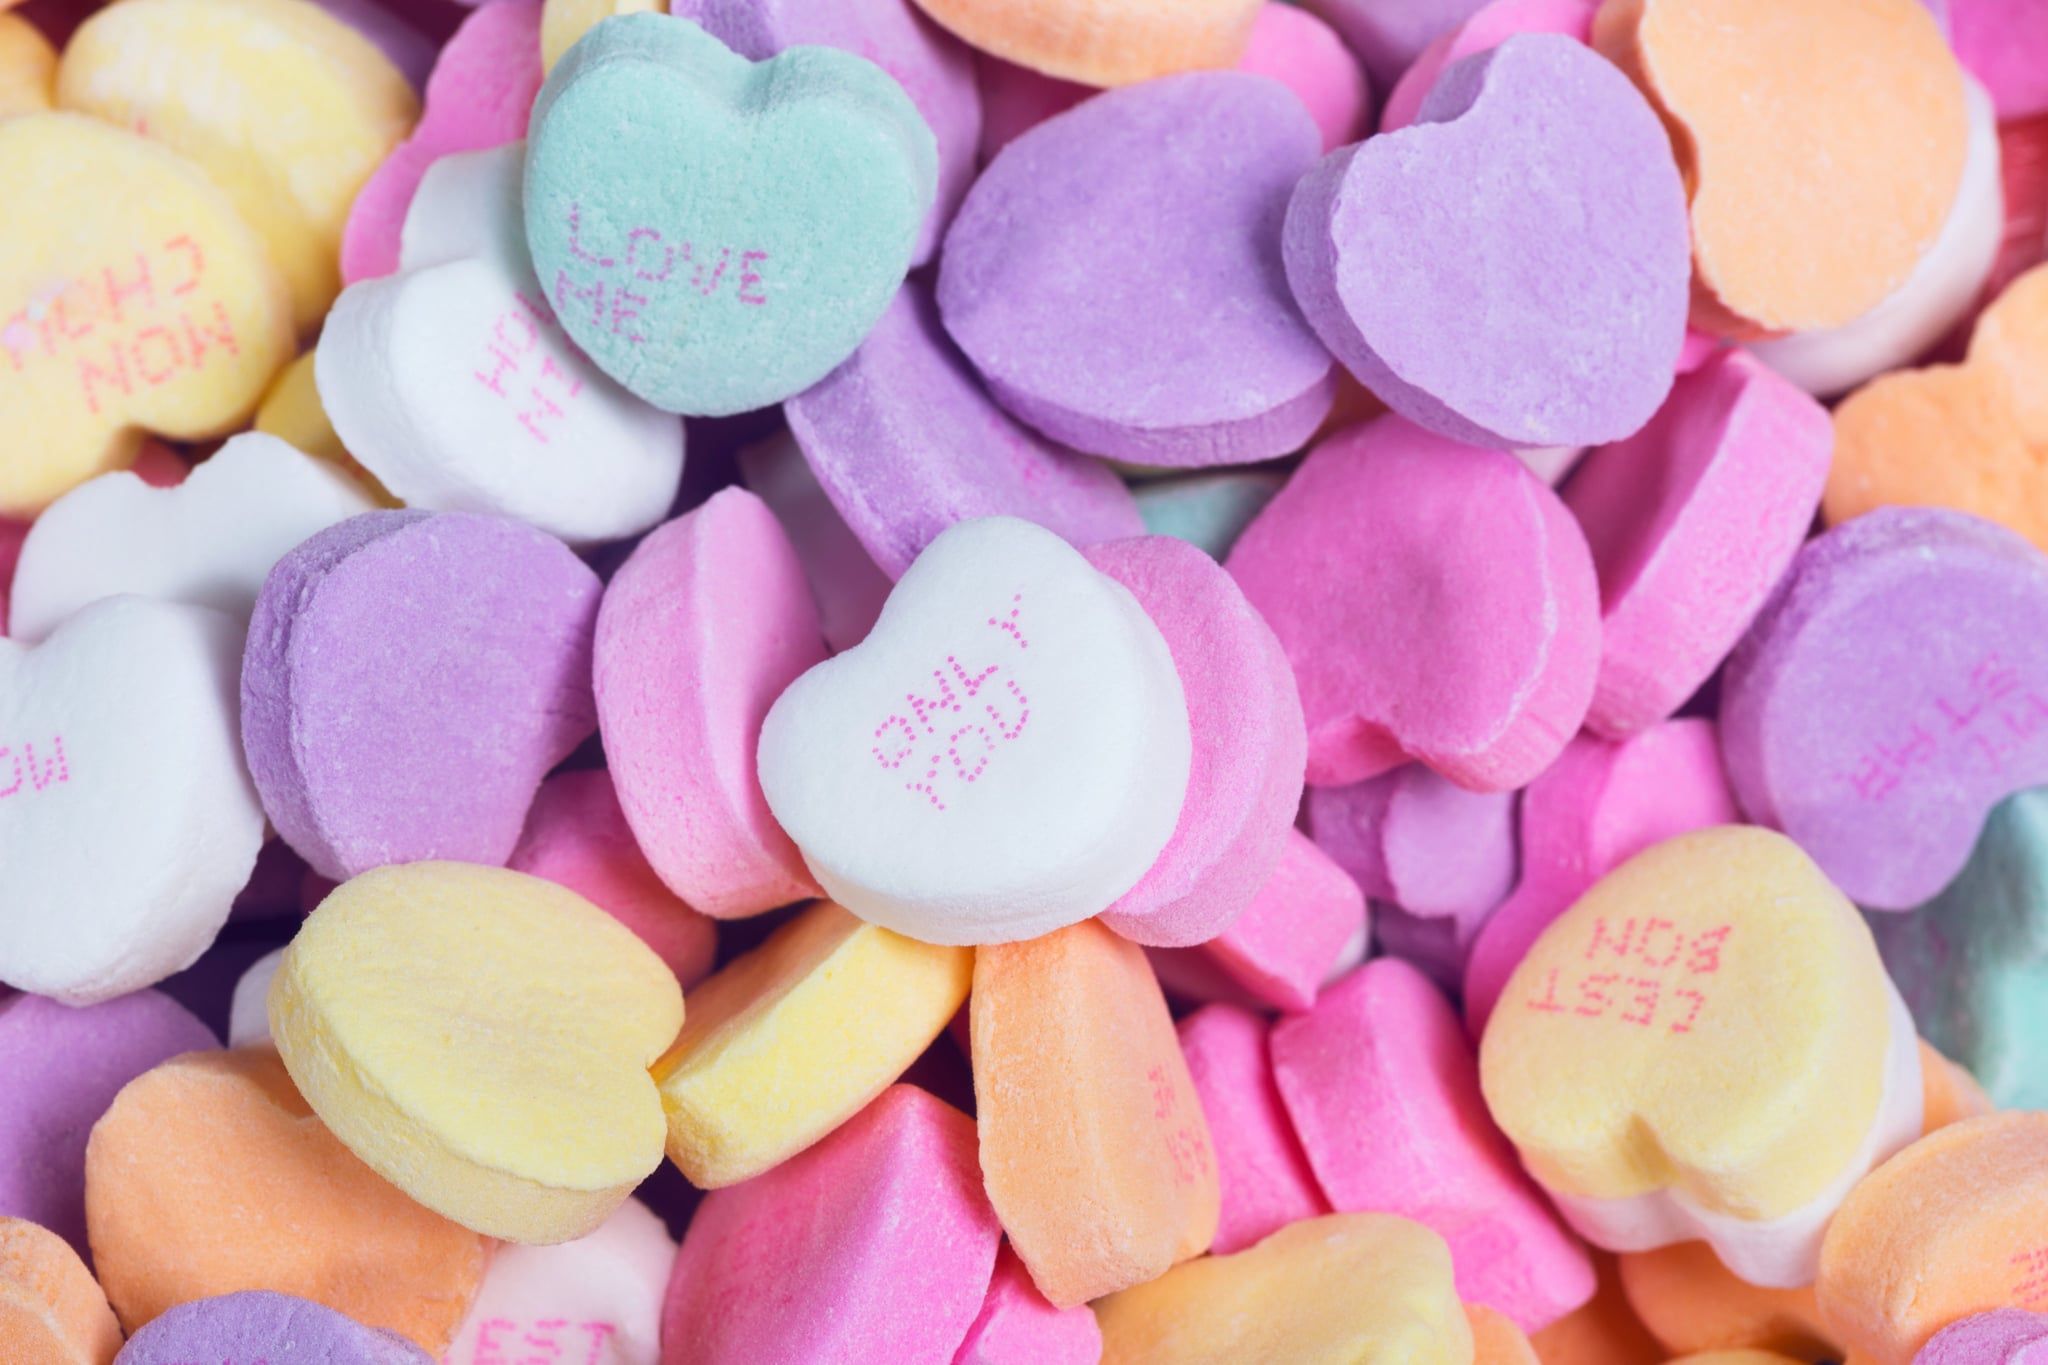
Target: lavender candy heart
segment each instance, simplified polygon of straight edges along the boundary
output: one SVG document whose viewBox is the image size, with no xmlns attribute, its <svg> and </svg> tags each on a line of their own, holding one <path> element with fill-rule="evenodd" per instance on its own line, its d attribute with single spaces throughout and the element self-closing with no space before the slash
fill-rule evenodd
<svg viewBox="0 0 2048 1365">
<path fill-rule="evenodd" d="M 1798 842 L 1842 891 L 1868 909 L 1908 909 L 1934 896 L 1961 871 L 1993 805 L 2014 791 L 2048 782 L 2048 559 L 2010 530 L 1948 510 L 1885 508 L 1848 522 L 1807 544 L 1725 668 L 1720 726 L 1724 763 L 1741 807 L 1753 821 L 1782 830 Z"/>
<path fill-rule="evenodd" d="M 178 1053 L 218 1048 L 217 1038 L 183 1006 L 156 990 L 142 990 L 84 1008 L 72 1008 L 36 995 L 0 995 L 0 1075 L 7 1078 L 7 1100 L 0 1107 L 0 1215 L 33 1221 L 64 1237 L 90 1261 L 84 1208 L 85 1154 L 90 1131 L 126 1083 Z"/>
<path fill-rule="evenodd" d="M 1274 80 L 1235 72 L 1197 72 L 1158 79 L 1101 94 L 1019 136 L 999 153 L 970 191 L 946 239 L 937 296 L 945 326 L 1006 408 L 1058 441 L 1090 453 L 1151 465 L 1188 467 L 1251 461 L 1299 449 L 1325 418 L 1336 396 L 1331 360 L 1290 298 L 1280 256 L 1280 235 L 1291 187 L 1316 162 L 1321 136 L 1300 100 Z"/>
<path fill-rule="evenodd" d="M 115 1358 L 114 1365 L 432 1365 L 433 1358 L 419 1346 L 395 1333 L 366 1326 L 328 1307 L 286 1294 L 257 1290 L 190 1301 L 171 1308 L 137 1331 Z"/>
<path fill-rule="evenodd" d="M 752 61 L 766 61 L 793 44 L 833 47 L 867 59 L 892 76 L 914 103 L 935 137 L 938 157 L 937 194 L 919 234 L 912 261 L 920 265 L 930 260 L 975 174 L 982 127 L 982 104 L 973 51 L 903 0 L 669 0 L 670 15 L 691 20 L 736 53 Z"/>
<path fill-rule="evenodd" d="M 1403 73 L 1433 40 L 1473 16 L 1489 0 L 1303 0 L 1303 7 L 1330 24 L 1358 56 L 1376 91 L 1391 91 Z"/>
<path fill-rule="evenodd" d="M 1642 428 L 1668 395 L 1685 333 L 1691 269 L 1687 202 L 1666 134 L 1651 106 L 1621 72 L 1585 46 L 1559 34 L 1519 35 L 1445 70 L 1412 126 L 1330 154 L 1296 189 L 1286 220 L 1285 262 L 1295 297 L 1331 352 L 1389 406 L 1427 430 L 1472 444 L 1508 448 L 1592 445 L 1618 440 Z"/>
<path fill-rule="evenodd" d="M 2007 1308 L 1977 1314 L 1952 1322 L 1934 1335 L 1913 1358 L 1913 1365 L 2041 1365 L 2048 1360 L 2048 1316 Z"/>
<path fill-rule="evenodd" d="M 877 565 L 893 579 L 901 575 L 932 538 L 960 520 L 1009 514 L 1035 522 L 1080 545 L 1144 534 L 1132 494 L 1112 470 L 1094 459 L 1065 450 L 1016 423 L 989 398 L 946 337 L 924 286 L 907 283 L 855 355 L 817 385 L 784 405 L 791 432 L 831 502 Z"/>
<path fill-rule="evenodd" d="M 255 608 L 241 679 L 243 743 L 264 808 L 279 833 L 320 874 L 340 881 L 376 866 L 436 858 L 500 865 L 512 854 L 539 781 L 596 729 L 590 662 L 600 580 L 559 541 L 523 524 L 474 514 L 380 511 L 349 519 L 310 538 L 273 567 Z"/>
</svg>

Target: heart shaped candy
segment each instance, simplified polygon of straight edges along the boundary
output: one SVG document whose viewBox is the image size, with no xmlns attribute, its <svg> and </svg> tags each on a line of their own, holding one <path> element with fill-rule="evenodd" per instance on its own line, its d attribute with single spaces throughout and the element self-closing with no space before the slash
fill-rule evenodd
<svg viewBox="0 0 2048 1365">
<path fill-rule="evenodd" d="M 936 187 L 933 136 L 902 89 L 871 63 L 832 49 L 799 47 L 759 65 L 744 61 L 688 21 L 642 13 L 599 24 L 550 74 L 534 107 L 524 213 L 535 270 L 567 332 L 601 369 L 664 411 L 721 416 L 773 404 L 810 386 L 851 354 L 901 284 Z"/>
<path fill-rule="evenodd" d="M 121 1346 L 122 1333 L 102 1291 L 75 1251 L 53 1232 L 27 1221 L 0 1216 L 0 1341 L 5 1343 L 11 1360 L 27 1365 L 110 1365 Z"/>
<path fill-rule="evenodd" d="M 20 640 L 40 640 L 65 618 L 92 601 L 123 593 L 208 606 L 245 622 L 271 568 L 279 558 L 322 529 L 375 507 L 363 489 L 334 468 L 268 435 L 248 432 L 233 438 L 174 488 L 154 489 L 132 471 L 101 476 L 63 496 L 37 519 L 22 551 L 10 597 L 11 632 Z"/>
<path fill-rule="evenodd" d="M 366 873 L 330 894 L 293 940 L 270 991 L 270 1023 L 280 1054 L 304 1098 L 349 1149 L 412 1197 L 470 1228 L 507 1240 L 554 1244 L 597 1228 L 660 1162 L 665 1132 L 660 1100 L 647 1068 L 674 1039 L 683 1019 L 682 994 L 672 974 L 627 927 L 565 888 L 506 870 L 454 863 L 417 863 Z M 460 1028 L 449 1027 L 450 1002 L 459 1002 Z"/>
<path fill-rule="evenodd" d="M 1647 850 L 1606 876 L 1542 934 L 1512 976 L 1484 1031 L 1479 1065 L 1487 1106 L 1572 1226 L 1609 1250 L 1637 1251 L 1703 1237 L 1730 1268 L 1752 1283 L 1789 1289 L 1813 1281 L 1828 1220 L 1856 1180 L 1921 1132 L 1922 1082 L 1918 1040 L 1858 912 L 1793 842 L 1769 830 L 1730 825 L 1681 836 Z"/>
<path fill-rule="evenodd" d="M 1806 546 L 1724 671 L 1720 725 L 1727 774 L 1748 818 L 1787 832 L 1860 906 L 1907 909 L 1933 897 L 1961 870 L 1992 806 L 2013 792 L 2048 780 L 2048 559 L 2009 531 L 1955 512 L 1886 507 L 1836 528 Z"/>
<path fill-rule="evenodd" d="M 56 50 L 35 24 L 18 15 L 0 13 L 0 117 L 47 111 L 52 107 L 57 56 Z"/>
<path fill-rule="evenodd" d="M 354 1365 L 431 1365 L 432 1359 L 417 1344 L 392 1332 L 366 1326 L 333 1309 L 305 1299 L 265 1290 L 248 1290 L 178 1304 L 144 1326 L 121 1351 L 115 1365 L 182 1365 L 186 1362 L 288 1361 L 294 1358 Z"/>
<path fill-rule="evenodd" d="M 1047 75 L 1096 86 L 1124 85 L 1190 69 L 1233 66 L 1242 52 L 1261 0 L 1047 0 L 1021 7 L 998 0 L 916 0 L 923 12 L 979 50 Z"/>
<path fill-rule="evenodd" d="M 514 1361 L 568 1365 L 653 1365 L 660 1360 L 660 1314 L 677 1247 L 661 1219 L 639 1200 L 629 1199 L 598 1229 L 572 1242 L 542 1248 L 508 1243 L 497 1248 L 472 1310 L 442 1360 L 443 1365 L 513 1365 Z"/>
<path fill-rule="evenodd" d="M 1034 937 L 1099 913 L 1138 882 L 1171 836 L 1187 789 L 1191 757 L 1188 711 L 1168 646 L 1132 596 L 1050 531 L 1008 517 L 959 523 L 937 537 L 900 580 L 867 640 L 799 677 L 772 707 L 760 734 L 758 767 L 768 804 L 832 898 L 874 923 L 934 943 L 989 943 Z"/>
<path fill-rule="evenodd" d="M 36 215 L 11 228 L 0 262 L 0 410 L 10 414 L 13 455 L 0 465 L 0 514 L 30 514 L 86 478 L 133 463 L 144 430 L 193 439 L 231 431 L 253 409 L 273 373 L 290 357 L 291 327 L 285 290 L 261 243 L 226 198 L 197 168 L 167 149 L 87 117 L 31 114 L 0 123 L 0 178 L 13 202 L 41 205 Z"/>
<path fill-rule="evenodd" d="M 1520 33 L 1558 33 L 1588 43 L 1598 0 L 1489 0 L 1460 21 L 1441 29 L 1401 72 L 1380 114 L 1379 132 L 1393 132 L 1414 124 L 1424 101 L 1446 69 L 1464 58 L 1492 49 Z M 1396 12 L 1404 7 L 1387 6 Z M 1470 0 L 1460 0 L 1460 9 Z"/>
<path fill-rule="evenodd" d="M 36 649 L 0 639 L 0 904 L 0 981 L 72 1004 L 90 1004 L 147 986 L 191 964 L 213 941 L 253 866 L 263 835 L 262 816 L 236 741 L 234 675 L 242 631 L 232 619 L 205 608 L 118 596 L 85 608 Z"/>
<path fill-rule="evenodd" d="M 1292 292 L 1325 345 L 1371 390 L 1417 424 L 1458 440 L 1501 447 L 1575 446 L 1620 439 L 1644 425 L 1667 395 L 1683 342 L 1689 273 L 1684 192 L 1655 112 L 1612 67 L 1580 43 L 1555 33 L 1518 35 L 1445 71 L 1423 104 L 1416 125 L 1331 154 L 1295 189 L 1286 220 L 1285 261 Z"/>
<path fill-rule="evenodd" d="M 87 1153 L 87 1214 L 98 1274 L 123 1325 L 136 1330 L 179 1303 L 240 1290 L 268 1289 L 320 1302 L 368 1325 L 394 1330 L 436 1353 L 447 1345 L 478 1287 L 488 1258 L 485 1240 L 415 1203 L 352 1155 L 307 1107 L 275 1053 L 266 1048 L 229 1052 L 194 1052 L 172 1059 L 127 1085 L 95 1126 Z"/>
<path fill-rule="evenodd" d="M 540 780 L 596 728 L 590 680 L 592 635 L 601 589 L 596 576 L 555 539 L 520 524 L 483 517 L 409 512 L 370 512 L 320 532 L 277 563 L 257 603 L 242 671 L 242 736 L 265 808 L 280 834 L 322 875 L 339 880 L 369 868 L 433 857 L 463 857 L 499 865 L 512 853 Z"/>
<path fill-rule="evenodd" d="M 320 338 L 316 359 L 320 397 L 340 439 L 385 488 L 412 507 L 493 514 L 523 520 L 577 546 L 634 535 L 660 522 L 673 502 L 685 459 L 682 424 L 624 391 L 587 359 L 563 332 L 528 264 L 519 230 L 519 188 L 523 146 L 515 145 L 447 157 L 430 168 L 411 203 L 398 274 L 353 284 L 337 300 Z"/>
</svg>

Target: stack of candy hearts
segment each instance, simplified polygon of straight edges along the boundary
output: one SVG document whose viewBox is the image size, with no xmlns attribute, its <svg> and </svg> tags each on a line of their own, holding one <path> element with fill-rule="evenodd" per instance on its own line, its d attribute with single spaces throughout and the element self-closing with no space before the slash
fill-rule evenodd
<svg viewBox="0 0 2048 1365">
<path fill-rule="evenodd" d="M 0 0 L 0 1365 L 2048 1365 L 2048 0 Z"/>
</svg>

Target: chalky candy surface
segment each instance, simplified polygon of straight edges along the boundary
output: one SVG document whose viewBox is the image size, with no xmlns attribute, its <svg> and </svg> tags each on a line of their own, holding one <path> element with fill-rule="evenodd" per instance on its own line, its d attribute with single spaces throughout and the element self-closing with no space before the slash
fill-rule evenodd
<svg viewBox="0 0 2048 1365">
<path fill-rule="evenodd" d="M 150 985 L 191 964 L 213 941 L 256 861 L 264 824 L 234 732 L 234 673 L 242 630 L 231 618 L 206 608 L 122 595 L 94 603 L 34 648 L 0 639 L 0 902 L 0 981 L 74 1004 L 92 1004 Z"/>
<path fill-rule="evenodd" d="M 1392 90 L 1399 79 L 1434 40 L 1467 20 L 1485 4 L 1487 0 L 1310 0 L 1306 7 L 1329 22 L 1364 63 L 1376 90 Z"/>
<path fill-rule="evenodd" d="M 12 202 L 41 205 L 39 211 L 11 229 L 0 262 L 0 346 L 10 362 L 0 369 L 0 407 L 10 414 L 22 453 L 0 467 L 0 514 L 32 514 L 82 480 L 132 463 L 145 430 L 187 440 L 229 432 L 255 407 L 273 372 L 289 358 L 292 332 L 286 289 L 258 238 L 201 170 L 165 148 L 85 116 L 23 115 L 0 124 L 0 175 Z"/>
<path fill-rule="evenodd" d="M 694 21 L 737 54 L 752 61 L 766 61 L 792 45 L 817 45 L 845 50 L 873 62 L 900 84 L 935 137 L 938 166 L 935 198 L 918 236 L 912 264 L 923 264 L 932 257 L 976 171 L 982 128 L 982 105 L 971 50 L 922 15 L 909 0 L 857 0 L 850 4 L 821 5 L 809 0 L 669 0 L 669 14 Z"/>
<path fill-rule="evenodd" d="M 2012 792 L 2048 780 L 2048 559 L 2009 531 L 1961 514 L 1937 510 L 1884 508 L 1836 528 L 1804 548 L 1725 672 L 1720 734 L 1729 777 L 1748 817 L 1791 834 L 1843 891 L 1866 908 L 1904 909 L 1934 896 L 1960 871 L 1992 805 Z"/>
<path fill-rule="evenodd" d="M 256 606 L 242 673 L 242 735 L 271 823 L 316 870 L 336 880 L 385 864 L 442 856 L 500 865 L 514 848 L 540 779 L 596 728 L 590 680 L 592 634 L 601 590 L 595 575 L 555 539 L 516 523 L 466 514 L 366 513 L 314 536 L 277 563 Z"/>
<path fill-rule="evenodd" d="M 1922 1090 L 1917 1041 L 1859 915 L 1795 844 L 1767 829 L 1724 827 L 1681 836 L 1647 850 L 1610 873 L 1542 934 L 1511 978 L 1481 1041 L 1481 1078 L 1489 1110 L 1573 1225 L 1595 1243 L 1616 1250 L 1642 1250 L 1703 1237 L 1746 1280 L 1780 1288 L 1811 1282 L 1826 1221 L 1857 1178 L 1920 1132 Z"/>
<path fill-rule="evenodd" d="M 10 1365 L 110 1365 L 122 1341 L 121 1329 L 99 1287 L 75 1250 L 54 1233 L 31 1222 L 0 1216 L 0 1350 Z"/>
<path fill-rule="evenodd" d="M 122 593 L 194 603 L 247 621 L 266 576 L 277 560 L 321 529 L 375 507 L 364 490 L 332 467 L 268 435 L 248 432 L 232 438 L 176 488 L 154 489 L 135 472 L 108 473 L 73 490 L 37 518 L 22 550 L 10 597 L 11 633 L 20 640 L 43 639 L 64 618 L 92 601 Z"/>
<path fill-rule="evenodd" d="M 1684 334 L 1688 272 L 1684 193 L 1655 113 L 1620 74 L 1582 44 L 1558 34 L 1521 35 L 1447 70 L 1421 108 L 1418 125 L 1331 154 L 1294 191 L 1286 220 L 1285 261 L 1294 296 L 1330 351 L 1396 411 L 1445 436 L 1500 448 L 1590 444 L 1626 437 L 1647 422 L 1669 391 Z"/>
<path fill-rule="evenodd" d="M 761 730 L 757 767 L 768 804 L 831 897 L 867 920 L 932 943 L 983 943 L 1029 938 L 1098 913 L 1135 885 L 1171 838 L 1187 788 L 1191 751 L 1188 711 L 1167 643 L 1131 594 L 1052 533 L 1011 517 L 960 523 L 939 536 L 902 578 L 863 644 L 809 670 L 778 697 Z"/>
<path fill-rule="evenodd" d="M 829 498 L 793 437 L 785 430 L 740 451 L 737 460 L 743 485 L 766 502 L 784 529 L 808 580 L 827 648 L 836 653 L 857 645 L 874 625 L 894 581 L 879 568 Z"/>
<path fill-rule="evenodd" d="M 1171 535 L 1191 542 L 1220 561 L 1226 557 L 1237 538 L 1284 484 L 1284 475 L 1261 471 L 1230 471 L 1179 478 L 1149 481 L 1134 489 L 1134 499 L 1148 534 Z"/>
<path fill-rule="evenodd" d="M 1053 77 L 1100 86 L 1123 85 L 1194 68 L 1227 67 L 1240 57 L 1261 0 L 1120 0 L 1106 5 L 1094 0 L 1052 0 L 1022 8 L 996 0 L 916 0 L 925 13 L 977 49 Z"/>
<path fill-rule="evenodd" d="M 1319 155 L 1319 134 L 1300 102 L 1272 81 L 1236 72 L 1184 74 L 1098 97 L 1032 130 L 1005 148 L 971 189 L 948 235 L 937 296 L 945 326 L 1006 408 L 1047 434 L 1080 450 L 1150 465 L 1199 466 L 1256 460 L 1294 451 L 1318 428 L 1335 398 L 1329 357 L 1288 295 L 1278 249 L 1288 193 Z"/>
<path fill-rule="evenodd" d="M 1489 0 L 1462 22 L 1441 29 L 1402 74 L 1385 101 L 1379 124 L 1381 133 L 1397 131 L 1414 123 L 1428 94 L 1445 71 L 1464 58 L 1496 47 L 1518 33 L 1558 33 L 1583 42 L 1589 41 L 1598 0 Z"/>
<path fill-rule="evenodd" d="M 2048 1317 L 2016 1309 L 1999 1309 L 1956 1320 L 1935 1334 L 1913 1357 L 1913 1365 L 2032 1365 L 2048 1358 Z"/>
<path fill-rule="evenodd" d="M 1315 842 L 1354 878 L 1367 896 L 1419 917 L 1451 919 L 1474 928 L 1502 901 L 1514 882 L 1517 854 L 1515 835 L 1516 795 L 1508 792 L 1468 792 L 1419 764 L 1406 766 L 1350 786 L 1311 788 L 1304 803 L 1306 825 Z"/>
<path fill-rule="evenodd" d="M 1237 543 L 1226 565 L 1279 637 L 1297 676 L 1309 731 L 1308 782 L 1343 786 L 1418 758 L 1461 786 L 1479 790 L 1513 790 L 1542 773 L 1577 729 L 1592 695 L 1599 644 L 1596 579 L 1582 535 L 1557 497 L 1511 455 L 1466 448 L 1392 416 L 1324 439 Z"/>
<path fill-rule="evenodd" d="M 1059 446 L 1015 421 L 992 401 L 942 329 L 928 287 L 914 281 L 902 289 L 851 358 L 814 386 L 784 404 L 790 428 L 818 482 L 874 562 L 892 578 L 899 577 L 932 539 L 956 522 L 991 515 L 1014 515 L 1051 529 L 1078 545 L 1136 535 L 1143 527 L 1130 493 L 1107 465 Z"/>
<path fill-rule="evenodd" d="M 251 1290 L 178 1304 L 140 1329 L 116 1357 L 115 1365 L 189 1365 L 195 1363 L 261 1361 L 276 1365 L 428 1365 L 433 1359 L 421 1347 L 395 1333 L 362 1325 L 331 1308 L 286 1294 Z"/>
<path fill-rule="evenodd" d="M 1102 1352 L 1101 1333 L 1093 1313 L 1086 1305 L 1056 1310 L 1037 1290 L 1017 1255 L 1006 1246 L 999 1249 L 995 1270 L 981 1309 L 952 1360 L 952 1365 L 1098 1365 Z"/>
<path fill-rule="evenodd" d="M 629 1199 L 597 1229 L 573 1241 L 543 1248 L 508 1244 L 496 1248 L 474 1304 L 441 1361 L 447 1365 L 507 1365 L 524 1355 L 567 1365 L 655 1365 L 659 1360 L 660 1313 L 677 1246 L 658 1217 L 637 1200 Z"/>
<path fill-rule="evenodd" d="M 1813 1286 L 1771 1290 L 1746 1283 L 1723 1266 L 1708 1243 L 1689 1242 L 1618 1258 L 1618 1268 L 1628 1303 L 1673 1355 L 1707 1350 L 1754 1349 L 1781 1351 L 1800 1359 L 1840 1358 L 1841 1351 L 1821 1316 Z"/>
<path fill-rule="evenodd" d="M 8 116 L 48 111 L 53 103 L 57 54 L 49 39 L 32 23 L 17 14 L 0 14 L 0 115 Z"/>
<path fill-rule="evenodd" d="M 1588 455 L 1563 497 L 1586 534 L 1602 587 L 1602 663 L 1586 725 L 1610 738 L 1631 735 L 1674 714 L 1731 652 L 1798 551 L 1818 507 L 1834 444 L 1826 409 L 1754 359 L 1732 350 L 1677 380 L 1666 404 L 1640 433 Z"/>
<path fill-rule="evenodd" d="M 933 136 L 902 89 L 876 66 L 835 49 L 800 46 L 758 65 L 736 56 L 690 21 L 643 13 L 599 24 L 550 74 L 533 109 L 524 212 L 536 273 L 565 329 L 599 367 L 657 408 L 696 415 L 725 415 L 776 403 L 820 380 L 855 349 L 902 281 L 936 187 Z"/>
<path fill-rule="evenodd" d="M 974 1121 L 920 1089 L 895 1085 L 827 1140 L 758 1179 L 708 1195 L 691 1224 L 675 1264 L 664 1314 L 665 1365 L 703 1365 L 803 1358 L 947 1361 L 978 1314 L 1002 1234 L 976 1171 Z"/>
<path fill-rule="evenodd" d="M 269 996 L 272 1035 L 296 1085 L 333 1133 L 370 1166 L 426 1206 L 491 1237 L 541 1244 L 570 1240 L 596 1228 L 659 1163 L 664 1133 L 659 1099 L 646 1069 L 672 1040 L 683 1021 L 682 993 L 665 965 L 623 925 L 565 888 L 509 871 L 441 861 L 378 869 L 342 885 L 309 918 L 288 949 Z M 459 1089 L 445 1084 L 451 1074 L 471 1078 Z"/>
<path fill-rule="evenodd" d="M 2048 49 L 2048 14 L 2026 0 L 1949 0 L 1949 23 L 1951 42 L 1960 60 L 1993 94 L 2000 120 L 2015 120 L 2048 112 L 2048 78 L 2044 78 L 2040 55 Z"/>
<path fill-rule="evenodd" d="M 14 1098 L 0 1111 L 0 1215 L 31 1221 L 65 1238 L 83 1255 L 88 1254 L 84 1203 L 86 1146 L 89 1131 L 127 1082 L 171 1056 L 219 1045 L 208 1029 L 179 1004 L 154 990 L 142 990 L 85 1008 L 71 1008 L 39 996 L 16 993 L 0 1002 L 0 1067 L 9 1076 Z"/>
</svg>

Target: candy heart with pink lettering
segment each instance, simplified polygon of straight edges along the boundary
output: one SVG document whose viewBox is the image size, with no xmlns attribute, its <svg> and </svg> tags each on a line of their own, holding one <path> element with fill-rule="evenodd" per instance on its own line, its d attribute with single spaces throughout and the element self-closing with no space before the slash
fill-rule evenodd
<svg viewBox="0 0 2048 1365">
<path fill-rule="evenodd" d="M 1466 447 L 1389 416 L 1336 434 L 1318 445 L 1232 549 L 1227 567 L 1273 628 L 1295 669 L 1309 728 L 1308 782 L 1317 785 L 1351 784 L 1416 758 L 1468 789 L 1500 791 L 1520 787 L 1542 772 L 1579 727 L 1592 694 L 1601 638 L 1594 570 L 1584 537 L 1557 496 L 1511 454 Z"/>
<path fill-rule="evenodd" d="M 1732 785 L 1749 819 L 1788 833 L 1846 895 L 1868 909 L 1908 909 L 1930 899 L 1962 870 L 1991 807 L 2013 791 L 2048 783 L 2048 559 L 2016 534 L 1975 517 L 1940 509 L 1880 508 L 1809 542 L 1725 669 L 1720 720 L 1723 755 Z"/>
<path fill-rule="evenodd" d="M 1292 291 L 1317 333 L 1343 364 L 1392 408 L 1428 429 L 1465 441 L 1504 448 L 1584 445 L 1620 439 L 1647 423 L 1669 392 L 1685 332 L 1691 266 L 1685 194 L 1664 128 L 1646 99 L 1611 64 L 1579 42 L 1557 34 L 1525 34 L 1446 69 L 1421 107 L 1417 125 L 1332 153 L 1296 188 L 1286 217 L 1285 260 Z"/>
<path fill-rule="evenodd" d="M 802 675 L 774 704 L 761 731 L 757 767 L 768 804 L 827 893 L 864 919 L 930 943 L 990 943 L 1032 938 L 1095 915 L 1137 884 L 1172 836 L 1190 783 L 1190 713 L 1168 644 L 1133 595 L 1049 531 L 1013 518 L 988 518 L 959 524 L 939 535 L 902 577 L 866 641 Z"/>
<path fill-rule="evenodd" d="M 0 906 L 0 982 L 73 1004 L 93 1004 L 152 984 L 190 965 L 211 944 L 254 865 L 264 823 L 236 737 L 234 681 L 242 630 L 236 621 L 212 609 L 121 595 L 87 605 L 36 648 L 0 639 Z"/>
</svg>

